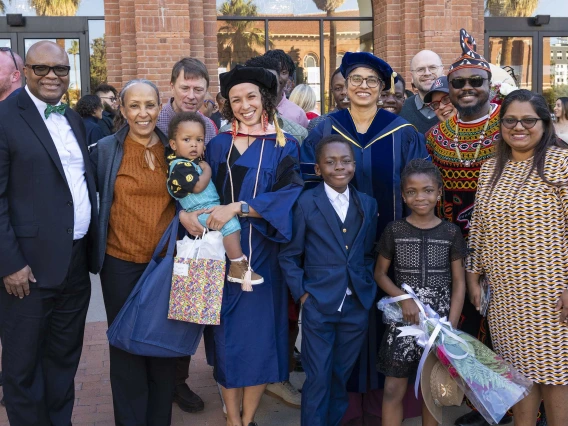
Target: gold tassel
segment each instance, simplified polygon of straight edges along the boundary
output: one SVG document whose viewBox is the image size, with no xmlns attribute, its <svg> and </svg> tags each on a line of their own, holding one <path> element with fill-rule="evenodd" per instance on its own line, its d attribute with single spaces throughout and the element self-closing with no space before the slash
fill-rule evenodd
<svg viewBox="0 0 568 426">
<path fill-rule="evenodd" d="M 273 118 L 274 126 L 276 130 L 276 140 L 278 144 L 280 147 L 284 147 L 286 143 L 286 140 L 284 135 L 279 125 L 278 120 L 276 113 L 275 113 Z"/>
<path fill-rule="evenodd" d="M 252 270 L 250 266 L 250 264 L 243 278 L 243 281 L 241 287 L 242 291 L 248 292 L 252 292 L 253 291 L 252 284 Z"/>
<path fill-rule="evenodd" d="M 395 94 L 395 78 L 397 77 L 397 73 L 393 71 L 391 75 L 391 80 L 390 93 Z"/>
</svg>

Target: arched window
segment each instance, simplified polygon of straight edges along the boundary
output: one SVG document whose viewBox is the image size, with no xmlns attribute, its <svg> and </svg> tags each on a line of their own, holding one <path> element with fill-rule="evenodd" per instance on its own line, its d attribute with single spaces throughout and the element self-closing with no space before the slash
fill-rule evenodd
<svg viewBox="0 0 568 426">
<path fill-rule="evenodd" d="M 318 67 L 318 60 L 316 55 L 312 53 L 308 53 L 304 58 L 303 63 L 304 68 L 313 68 Z"/>
</svg>

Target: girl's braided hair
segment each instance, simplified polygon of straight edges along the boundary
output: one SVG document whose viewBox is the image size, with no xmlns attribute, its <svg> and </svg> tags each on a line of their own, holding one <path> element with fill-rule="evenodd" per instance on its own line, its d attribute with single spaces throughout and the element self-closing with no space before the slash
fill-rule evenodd
<svg viewBox="0 0 568 426">
<path fill-rule="evenodd" d="M 441 174 L 437 166 L 427 159 L 416 158 L 412 160 L 407 164 L 403 170 L 401 177 L 401 188 L 403 188 L 407 180 L 411 175 L 420 174 L 424 174 L 430 176 L 437 184 L 440 189 L 443 185 L 443 182 Z"/>
</svg>

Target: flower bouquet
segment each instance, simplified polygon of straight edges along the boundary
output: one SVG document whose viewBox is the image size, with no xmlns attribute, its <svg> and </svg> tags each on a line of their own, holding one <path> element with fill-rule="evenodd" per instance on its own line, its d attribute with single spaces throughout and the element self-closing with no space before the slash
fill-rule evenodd
<svg viewBox="0 0 568 426">
<path fill-rule="evenodd" d="M 407 295 L 390 298 L 382 299 L 379 306 L 391 305 L 388 319 L 394 322 L 402 322 L 402 310 L 398 307 L 398 301 L 411 298 L 415 300 L 420 310 L 420 324 L 400 327 L 401 332 L 398 337 L 409 336 L 414 336 L 418 344 L 425 348 L 419 364 L 415 387 L 415 391 L 417 396 L 422 369 L 428 353 L 432 350 L 472 403 L 490 424 L 497 424 L 510 408 L 526 396 L 532 386 L 532 382 L 521 374 L 510 364 L 479 341 L 470 335 L 462 331 L 454 329 L 446 318 L 442 318 L 427 305 L 423 304 L 408 285 L 403 284 L 402 288 L 407 291 Z M 393 312 L 398 311 L 398 315 Z"/>
<path fill-rule="evenodd" d="M 501 104 L 503 100 L 507 95 L 513 91 L 518 89 L 517 87 L 507 83 L 503 82 L 492 82 L 490 89 L 490 95 L 491 103 Z"/>
</svg>

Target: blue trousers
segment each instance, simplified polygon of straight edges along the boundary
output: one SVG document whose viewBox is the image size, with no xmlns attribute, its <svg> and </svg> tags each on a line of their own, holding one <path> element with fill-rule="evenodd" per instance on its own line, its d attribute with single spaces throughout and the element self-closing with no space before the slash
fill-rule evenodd
<svg viewBox="0 0 568 426">
<path fill-rule="evenodd" d="M 360 353 L 368 325 L 368 311 L 361 304 L 355 294 L 346 297 L 341 311 L 330 315 L 320 313 L 315 306 L 312 296 L 309 296 L 303 306 L 302 317 L 302 339 L 301 358 L 306 377 L 302 392 L 301 426 L 339 426 L 348 406 L 348 396 L 346 388 L 346 384 L 356 361 Z"/>
</svg>

